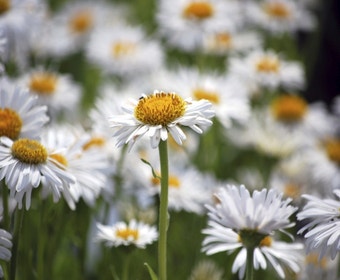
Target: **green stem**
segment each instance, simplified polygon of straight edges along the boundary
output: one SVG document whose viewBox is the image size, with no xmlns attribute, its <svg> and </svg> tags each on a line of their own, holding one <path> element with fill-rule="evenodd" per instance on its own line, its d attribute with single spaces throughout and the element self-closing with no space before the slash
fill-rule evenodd
<svg viewBox="0 0 340 280">
<path fill-rule="evenodd" d="M 254 248 L 252 247 L 248 247 L 247 250 L 246 268 L 246 280 L 253 280 L 253 274 L 254 270 L 253 268 L 253 264 Z"/>
<path fill-rule="evenodd" d="M 21 231 L 23 222 L 24 214 L 24 210 L 22 209 L 16 209 L 15 217 L 15 221 L 13 237 L 13 242 L 11 262 L 10 269 L 10 280 L 14 280 L 16 279 L 17 265 L 17 258 L 19 254 L 18 250 L 19 248 L 19 242 L 20 238 L 19 238 Z"/>
<path fill-rule="evenodd" d="M 8 231 L 10 231 L 10 217 L 9 212 L 8 195 L 8 189 L 6 185 L 3 180 L 1 185 L 2 189 L 2 193 L 3 209 L 3 228 Z"/>
<path fill-rule="evenodd" d="M 44 278 L 44 271 L 45 261 L 44 263 L 45 257 L 45 245 L 46 241 L 45 234 L 43 234 L 45 230 L 44 229 L 45 220 L 46 206 L 47 201 L 42 199 L 41 203 L 39 228 L 40 236 L 38 244 L 37 253 L 38 257 L 37 258 L 37 267 L 38 279 L 43 280 Z"/>
<path fill-rule="evenodd" d="M 158 264 L 159 272 L 158 270 L 160 280 L 166 280 L 167 276 L 167 239 L 168 217 L 168 180 L 169 174 L 168 160 L 167 141 L 160 141 L 159 147 L 159 151 L 161 172 L 161 187 L 160 196 L 159 219 L 159 230 L 158 253 Z"/>
<path fill-rule="evenodd" d="M 129 253 L 125 258 L 124 261 L 123 272 L 122 276 L 122 280 L 129 280 L 129 268 L 131 256 Z"/>
</svg>

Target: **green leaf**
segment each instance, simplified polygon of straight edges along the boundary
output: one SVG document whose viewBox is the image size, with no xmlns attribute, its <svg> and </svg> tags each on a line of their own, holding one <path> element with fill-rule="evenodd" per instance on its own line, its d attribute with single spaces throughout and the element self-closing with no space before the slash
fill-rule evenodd
<svg viewBox="0 0 340 280">
<path fill-rule="evenodd" d="M 157 276 L 150 266 L 146 263 L 144 263 L 144 264 L 147 268 L 151 278 L 151 280 L 158 280 L 158 277 Z"/>
<path fill-rule="evenodd" d="M 159 178 L 157 179 L 161 180 L 161 177 L 157 175 L 157 174 L 154 170 L 151 164 L 151 163 L 146 160 L 141 158 L 141 161 L 146 164 L 149 165 L 152 171 L 153 177 L 155 178 Z"/>
</svg>

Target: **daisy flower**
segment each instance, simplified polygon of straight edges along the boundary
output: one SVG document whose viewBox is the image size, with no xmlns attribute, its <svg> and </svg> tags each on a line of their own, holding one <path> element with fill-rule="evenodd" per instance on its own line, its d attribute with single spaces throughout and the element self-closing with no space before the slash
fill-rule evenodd
<svg viewBox="0 0 340 280">
<path fill-rule="evenodd" d="M 263 0 L 258 2 L 252 2 L 247 4 L 247 17 L 250 23 L 272 33 L 276 34 L 289 33 L 295 33 L 299 30 L 311 30 L 315 25 L 315 20 L 311 12 L 305 7 L 301 1 L 285 0 Z"/>
<path fill-rule="evenodd" d="M 60 195 L 64 188 L 69 186 L 69 184 L 74 183 L 74 177 L 70 174 L 66 172 L 57 165 L 53 155 L 49 154 L 47 148 L 38 141 L 26 138 L 21 138 L 14 141 L 6 137 L 0 137 L 0 180 L 4 179 L 7 186 L 10 190 L 10 195 L 16 199 L 18 203 L 18 207 L 22 209 L 22 201 L 25 194 L 26 196 L 26 209 L 30 209 L 31 199 L 31 193 L 33 189 L 38 187 L 41 183 L 49 185 L 53 194 L 54 201 L 57 201 L 60 197 Z"/>
<path fill-rule="evenodd" d="M 38 106 L 37 97 L 31 96 L 28 90 L 16 86 L 5 79 L 1 79 L 0 82 L 0 136 L 5 136 L 13 140 L 20 138 L 27 138 L 34 139 L 38 138 L 41 132 L 41 128 L 49 121 L 47 114 L 47 106 Z"/>
<path fill-rule="evenodd" d="M 12 235 L 8 232 L 6 230 L 0 229 L 0 259 L 3 261 L 10 261 L 11 256 L 12 240 Z M 3 278 L 4 276 L 3 270 L 0 264 L 0 277 Z"/>
<path fill-rule="evenodd" d="M 142 222 L 137 222 L 136 220 L 132 220 L 128 223 L 122 222 L 118 222 L 110 226 L 97 223 L 97 227 L 98 231 L 94 240 L 104 242 L 106 246 L 110 247 L 127 246 L 132 245 L 138 248 L 144 248 L 158 239 L 158 233 L 155 226 L 151 226 Z"/>
<path fill-rule="evenodd" d="M 163 0 L 158 2 L 156 17 L 161 35 L 166 38 L 170 45 L 186 51 L 192 51 L 201 48 L 202 46 L 204 35 L 208 33 L 217 32 L 223 28 L 227 28 L 233 30 L 239 26 L 243 20 L 240 16 L 240 6 L 237 1 L 205 0 L 182 0 L 170 1 Z"/>
<path fill-rule="evenodd" d="M 116 129 L 114 136 L 118 139 L 117 146 L 119 147 L 129 143 L 130 149 L 136 141 L 144 135 L 149 136 L 152 148 L 157 148 L 160 140 L 164 141 L 168 139 L 168 132 L 180 146 L 186 137 L 180 126 L 187 126 L 199 133 L 203 132 L 202 128 L 206 128 L 212 124 L 211 118 L 215 115 L 211 107 L 211 103 L 206 100 L 193 101 L 192 98 L 184 99 L 174 92 L 168 93 L 156 91 L 152 94 L 148 95 L 143 94 L 139 100 L 131 100 L 129 105 L 123 107 L 125 115 L 113 116 L 109 118 L 110 126 Z"/>
<path fill-rule="evenodd" d="M 333 191 L 336 199 L 330 198 L 323 199 L 310 195 L 303 195 L 307 202 L 303 209 L 297 215 L 297 219 L 306 221 L 308 223 L 298 231 L 298 235 L 304 233 L 304 237 L 306 238 L 306 242 L 307 252 L 317 252 L 319 256 L 319 260 L 323 258 L 328 253 L 333 260 L 335 258 L 340 249 L 340 190 L 338 189 Z"/>
<path fill-rule="evenodd" d="M 264 189 L 260 191 L 255 190 L 251 196 L 248 190 L 242 184 L 239 188 L 228 184 L 226 188 L 222 188 L 215 194 L 217 202 L 214 206 L 207 205 L 209 218 L 208 227 L 202 231 L 206 236 L 203 242 L 203 246 L 202 250 L 209 255 L 224 251 L 228 251 L 232 252 L 240 248 L 232 267 L 232 273 L 239 271 L 240 280 L 244 276 L 246 267 L 247 251 L 249 247 L 254 249 L 253 264 L 255 269 L 261 268 L 266 270 L 267 266 L 267 260 L 271 263 L 281 278 L 285 278 L 285 274 L 281 264 L 290 268 L 295 272 L 299 271 L 299 257 L 303 248 L 303 244 L 292 244 L 274 240 L 272 236 L 276 231 L 283 231 L 288 228 L 292 227 L 295 223 L 290 222 L 289 217 L 298 209 L 288 204 L 292 201 L 290 199 L 282 200 L 282 195 L 273 190 Z"/>
<path fill-rule="evenodd" d="M 260 89 L 265 88 L 272 90 L 276 89 L 280 86 L 286 89 L 303 89 L 305 82 L 304 72 L 302 66 L 299 62 L 285 60 L 280 54 L 272 50 L 254 50 L 243 56 L 230 57 L 227 61 L 228 68 L 231 75 L 235 75 L 249 86 L 250 90 L 253 94 L 257 93 Z"/>
<path fill-rule="evenodd" d="M 81 87 L 75 83 L 69 75 L 59 73 L 41 68 L 37 68 L 30 71 L 19 79 L 18 82 L 21 86 L 28 88 L 31 93 L 37 95 L 39 103 L 43 105 L 47 105 L 49 113 L 51 116 L 55 117 L 61 114 L 62 112 L 70 114 L 71 113 L 75 114 L 76 109 L 79 104 L 81 96 Z"/>
<path fill-rule="evenodd" d="M 130 77 L 151 72 L 161 67 L 164 61 L 164 55 L 160 43 L 148 37 L 141 28 L 122 25 L 118 25 L 116 26 L 107 26 L 99 29 L 92 34 L 86 47 L 86 55 L 89 61 L 95 65 L 99 66 L 106 74 L 114 74 L 124 78 L 127 74 Z"/>
</svg>

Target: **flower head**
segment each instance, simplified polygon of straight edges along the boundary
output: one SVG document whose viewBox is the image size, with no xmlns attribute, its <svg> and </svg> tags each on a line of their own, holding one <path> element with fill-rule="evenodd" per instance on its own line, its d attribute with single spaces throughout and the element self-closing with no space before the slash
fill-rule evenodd
<svg viewBox="0 0 340 280">
<path fill-rule="evenodd" d="M 111 226 L 102 225 L 98 223 L 97 226 L 98 230 L 97 234 L 95 238 L 98 241 L 103 241 L 109 247 L 117 247 L 122 245 L 125 246 L 133 245 L 139 248 L 145 248 L 145 246 L 157 240 L 158 235 L 156 227 L 145 224 L 141 222 L 137 222 L 136 220 L 131 220 L 129 223 L 119 222 Z"/>
<path fill-rule="evenodd" d="M 117 129 L 114 135 L 118 138 L 117 146 L 121 146 L 128 143 L 132 146 L 140 137 L 146 134 L 151 138 L 151 147 L 156 148 L 161 140 L 165 141 L 168 137 L 169 132 L 176 142 L 181 145 L 186 136 L 180 127 L 180 125 L 189 127 L 198 133 L 204 132 L 200 126 L 205 127 L 209 126 L 213 123 L 209 119 L 213 117 L 214 113 L 211 109 L 211 103 L 205 100 L 193 101 L 190 99 L 184 99 L 172 92 L 168 93 L 155 91 L 152 95 L 143 95 L 138 101 L 132 100 L 130 105 L 123 108 L 126 114 L 121 116 L 112 116 L 109 120 L 111 127 Z"/>
</svg>

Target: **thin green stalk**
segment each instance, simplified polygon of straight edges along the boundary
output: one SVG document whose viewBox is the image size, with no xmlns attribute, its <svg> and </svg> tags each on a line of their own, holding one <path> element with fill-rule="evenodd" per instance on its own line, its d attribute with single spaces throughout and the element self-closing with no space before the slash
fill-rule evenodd
<svg viewBox="0 0 340 280">
<path fill-rule="evenodd" d="M 3 228 L 8 231 L 10 231 L 10 218 L 9 211 L 8 194 L 8 189 L 4 181 L 1 184 L 2 189 L 2 193 L 3 211 Z"/>
<path fill-rule="evenodd" d="M 254 271 L 253 264 L 254 248 L 252 247 L 248 247 L 247 250 L 246 268 L 246 280 L 253 280 L 253 273 Z"/>
<path fill-rule="evenodd" d="M 17 265 L 17 259 L 19 252 L 18 253 L 19 245 L 20 235 L 22 227 L 24 215 L 24 210 L 22 209 L 16 209 L 15 214 L 13 240 L 12 255 L 11 259 L 10 272 L 10 280 L 14 280 L 16 279 Z"/>
<path fill-rule="evenodd" d="M 45 232 L 44 227 L 46 221 L 45 217 L 47 200 L 42 200 L 41 203 L 39 227 L 39 232 L 40 232 L 38 245 L 37 252 L 38 257 L 37 258 L 37 267 L 38 279 L 43 280 L 44 278 L 45 254 L 46 234 L 42 234 Z"/>
<path fill-rule="evenodd" d="M 129 268 L 130 264 L 131 254 L 127 254 L 127 255 L 124 259 L 123 271 L 122 276 L 122 280 L 129 280 Z"/>
<path fill-rule="evenodd" d="M 159 219 L 159 230 L 158 253 L 158 266 L 159 270 L 158 272 L 160 280 L 167 280 L 167 239 L 168 217 L 168 180 L 169 174 L 168 160 L 167 141 L 160 141 L 159 148 L 159 152 L 161 172 L 161 189 L 160 196 Z"/>
</svg>

